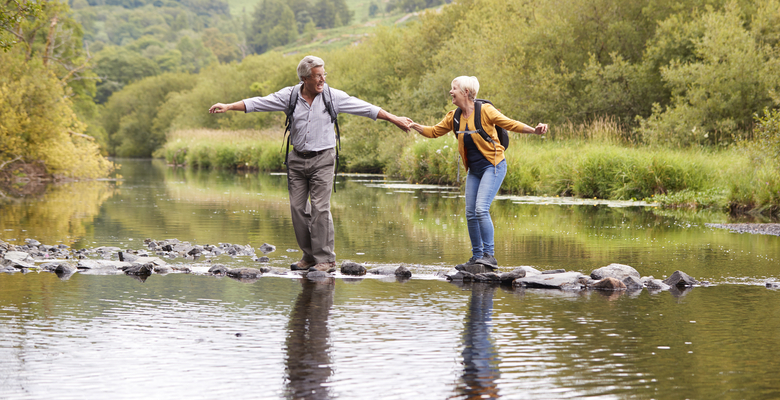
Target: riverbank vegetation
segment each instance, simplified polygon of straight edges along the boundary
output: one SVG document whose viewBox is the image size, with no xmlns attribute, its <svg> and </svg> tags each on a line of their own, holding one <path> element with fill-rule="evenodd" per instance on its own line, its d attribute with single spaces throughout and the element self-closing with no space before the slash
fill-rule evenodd
<svg viewBox="0 0 780 400">
<path fill-rule="evenodd" d="M 370 15 L 342 13 L 342 2 L 355 11 L 355 2 L 262 1 L 254 13 L 242 13 L 256 31 L 235 24 L 235 38 L 227 36 L 229 23 L 237 23 L 235 11 L 212 2 L 198 18 L 176 8 L 192 6 L 181 2 L 128 5 L 126 19 L 94 18 L 83 26 L 93 40 L 101 41 L 100 58 L 99 67 L 121 74 L 123 80 L 102 79 L 94 94 L 100 113 L 97 140 L 109 154 L 127 156 L 165 155 L 170 161 L 205 167 L 279 170 L 282 113 L 209 115 L 206 110 L 213 104 L 268 94 L 296 82 L 295 67 L 305 51 L 326 59 L 329 84 L 395 113 L 428 125 L 437 123 L 452 106 L 447 92 L 453 76 L 476 75 L 481 83 L 480 97 L 490 99 L 504 114 L 532 125 L 541 121 L 552 125 L 545 139 L 516 135 L 507 154 L 511 173 L 504 186 L 508 192 L 614 198 L 652 198 L 664 204 L 725 207 L 735 211 L 776 212 L 780 206 L 779 118 L 780 94 L 780 0 L 644 0 L 626 3 L 618 0 L 466 0 L 442 6 L 437 1 L 396 1 L 371 7 L 373 12 L 410 11 L 435 6 L 400 25 L 377 23 Z M 343 146 L 341 169 L 353 172 L 382 172 L 421 182 L 455 183 L 459 175 L 451 137 L 429 140 L 399 131 L 390 124 L 344 115 L 341 120 Z M 324 29 L 361 32 L 348 40 L 355 45 L 333 48 L 310 37 L 312 23 L 320 36 Z M 259 139 L 196 139 L 215 130 L 254 132 L 279 132 Z M 331 22 L 318 22 L 322 15 L 305 15 L 306 3 L 310 10 L 340 10 Z M 160 14 L 142 29 L 133 30 L 141 12 Z M 99 9 L 88 3 L 79 7 L 79 18 Z M 248 50 L 227 58 L 219 52 L 244 47 Z M 268 10 L 279 7 L 280 20 L 268 20 Z"/>
</svg>

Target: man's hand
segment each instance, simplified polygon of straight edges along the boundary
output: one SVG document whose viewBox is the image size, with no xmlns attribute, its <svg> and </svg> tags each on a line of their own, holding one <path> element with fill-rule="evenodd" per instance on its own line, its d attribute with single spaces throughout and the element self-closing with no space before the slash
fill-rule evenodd
<svg viewBox="0 0 780 400">
<path fill-rule="evenodd" d="M 535 127 L 534 132 L 535 134 L 539 135 L 543 135 L 547 133 L 548 129 L 548 126 L 549 125 L 540 123 Z"/>
<path fill-rule="evenodd" d="M 209 113 L 223 113 L 229 110 L 230 110 L 230 104 L 217 103 L 215 104 L 209 108 Z"/>
</svg>

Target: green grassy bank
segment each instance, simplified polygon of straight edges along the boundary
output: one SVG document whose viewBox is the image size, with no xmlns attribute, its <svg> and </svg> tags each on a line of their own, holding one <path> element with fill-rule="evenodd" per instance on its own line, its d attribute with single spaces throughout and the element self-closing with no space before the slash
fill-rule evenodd
<svg viewBox="0 0 780 400">
<path fill-rule="evenodd" d="M 507 153 L 509 171 L 502 187 L 502 193 L 514 194 L 581 197 L 585 198 L 650 200 L 668 207 L 705 208 L 743 212 L 777 213 L 780 208 L 780 172 L 768 165 L 755 165 L 748 150 L 737 146 L 723 149 L 689 148 L 674 149 L 648 146 L 634 146 L 605 138 L 567 138 L 555 140 L 548 138 L 516 135 Z M 281 131 L 235 131 L 189 130 L 172 133 L 164 147 L 156 153 L 170 164 L 185 165 L 201 168 L 244 169 L 271 171 L 284 171 Z M 377 163 L 349 162 L 360 157 L 365 158 L 365 149 L 357 147 L 353 141 L 344 141 L 342 170 L 346 172 L 375 172 L 378 164 L 387 174 L 414 182 L 458 185 L 464 183 L 465 171 L 458 161 L 456 141 L 449 136 L 436 140 L 410 135 L 395 135 L 396 139 L 376 153 Z"/>
</svg>

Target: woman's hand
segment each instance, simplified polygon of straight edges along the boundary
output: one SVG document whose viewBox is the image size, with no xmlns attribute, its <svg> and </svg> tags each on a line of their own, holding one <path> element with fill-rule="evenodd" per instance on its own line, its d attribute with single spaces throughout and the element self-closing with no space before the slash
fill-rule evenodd
<svg viewBox="0 0 780 400">
<path fill-rule="evenodd" d="M 409 126 L 409 128 L 414 130 L 418 132 L 419 133 L 423 133 L 423 128 L 425 128 L 421 125 L 412 121 Z"/>
<path fill-rule="evenodd" d="M 547 133 L 548 131 L 548 126 L 549 125 L 540 123 L 535 127 L 534 132 L 535 134 L 539 135 L 543 135 Z"/>
</svg>

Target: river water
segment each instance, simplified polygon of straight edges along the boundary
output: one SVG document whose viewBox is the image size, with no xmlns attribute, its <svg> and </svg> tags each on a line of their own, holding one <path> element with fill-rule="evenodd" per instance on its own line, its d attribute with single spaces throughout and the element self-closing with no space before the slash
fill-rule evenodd
<svg viewBox="0 0 780 400">
<path fill-rule="evenodd" d="M 402 183 L 375 176 L 341 176 L 332 200 L 338 259 L 360 262 L 368 267 L 407 264 L 414 274 L 411 280 L 337 277 L 331 281 L 311 282 L 292 277 L 266 276 L 252 282 L 190 274 L 153 275 L 143 282 L 128 276 L 74 275 L 64 281 L 51 273 L 1 274 L 0 288 L 0 399 L 134 399 L 138 398 L 243 399 L 311 398 L 316 399 L 478 399 L 647 398 L 670 399 L 780 399 L 780 292 L 764 285 L 780 276 L 780 237 L 734 233 L 705 225 L 730 221 L 718 212 L 671 212 L 636 203 L 604 203 L 552 198 L 500 198 L 491 209 L 496 228 L 496 257 L 504 271 L 520 265 L 589 272 L 614 262 L 631 265 L 642 274 L 662 279 L 678 269 L 711 285 L 680 292 L 638 293 L 568 292 L 475 284 L 459 285 L 434 277 L 471 256 L 459 189 Z M 0 240 L 21 245 L 25 239 L 80 248 L 107 246 L 142 250 L 144 238 L 177 239 L 195 244 L 274 244 L 278 249 L 269 255 L 272 266 L 285 267 L 300 257 L 292 232 L 284 176 L 171 169 L 158 162 L 123 160 L 119 181 L 79 182 L 49 188 L 45 194 L 21 200 L 6 198 L 0 202 Z M 259 265 L 248 257 L 224 257 L 214 261 L 234 267 Z M 169 263 L 194 264 L 205 260 L 172 259 Z"/>
</svg>

